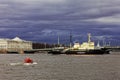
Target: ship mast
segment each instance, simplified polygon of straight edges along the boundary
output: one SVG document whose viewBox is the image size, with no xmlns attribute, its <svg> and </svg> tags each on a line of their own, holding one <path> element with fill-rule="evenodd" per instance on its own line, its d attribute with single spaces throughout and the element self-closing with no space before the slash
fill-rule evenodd
<svg viewBox="0 0 120 80">
<path fill-rule="evenodd" d="M 59 36 L 58 34 L 58 47 L 60 45 L 60 41 Z"/>
<path fill-rule="evenodd" d="M 72 33 L 70 31 L 70 49 L 72 46 Z"/>
</svg>

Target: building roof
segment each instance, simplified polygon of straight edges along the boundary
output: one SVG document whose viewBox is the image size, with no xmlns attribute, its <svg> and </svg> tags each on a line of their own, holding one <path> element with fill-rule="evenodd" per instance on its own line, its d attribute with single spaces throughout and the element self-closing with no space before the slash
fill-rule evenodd
<svg viewBox="0 0 120 80">
<path fill-rule="evenodd" d="M 25 41 L 19 38 L 20 37 L 16 37 L 13 39 L 11 40 L 18 41 Z"/>
<path fill-rule="evenodd" d="M 31 42 L 33 41 L 28 41 L 20 39 L 19 37 L 16 37 L 12 39 L 4 38 L 0 38 L 0 42 L 1 40 L 4 41 L 11 41 L 24 42 Z"/>
</svg>

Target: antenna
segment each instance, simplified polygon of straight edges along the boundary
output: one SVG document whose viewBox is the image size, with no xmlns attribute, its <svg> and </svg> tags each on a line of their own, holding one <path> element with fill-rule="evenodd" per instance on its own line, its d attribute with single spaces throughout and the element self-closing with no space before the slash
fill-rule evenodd
<svg viewBox="0 0 120 80">
<path fill-rule="evenodd" d="M 102 40 L 102 45 L 104 48 L 104 37 Z"/>
<path fill-rule="evenodd" d="M 111 46 L 111 42 L 109 40 L 109 46 Z"/>
</svg>

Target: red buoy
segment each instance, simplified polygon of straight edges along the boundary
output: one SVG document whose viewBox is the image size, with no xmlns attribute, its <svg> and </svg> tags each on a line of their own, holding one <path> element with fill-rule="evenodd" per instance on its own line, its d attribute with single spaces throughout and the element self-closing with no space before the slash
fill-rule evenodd
<svg viewBox="0 0 120 80">
<path fill-rule="evenodd" d="M 24 59 L 24 63 L 33 63 L 33 60 L 30 58 L 28 57 Z"/>
</svg>

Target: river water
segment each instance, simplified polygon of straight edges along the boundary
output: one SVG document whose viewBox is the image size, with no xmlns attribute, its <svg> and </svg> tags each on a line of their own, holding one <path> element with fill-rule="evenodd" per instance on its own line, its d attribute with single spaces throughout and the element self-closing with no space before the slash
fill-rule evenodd
<svg viewBox="0 0 120 80">
<path fill-rule="evenodd" d="M 120 55 L 109 54 L 105 55 L 60 55 L 42 54 L 0 54 L 0 80 L 120 80 Z M 26 57 L 30 57 L 34 61 L 38 63 L 34 65 L 10 65 L 10 63 L 16 63 L 23 62 Z"/>
</svg>

